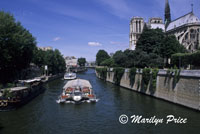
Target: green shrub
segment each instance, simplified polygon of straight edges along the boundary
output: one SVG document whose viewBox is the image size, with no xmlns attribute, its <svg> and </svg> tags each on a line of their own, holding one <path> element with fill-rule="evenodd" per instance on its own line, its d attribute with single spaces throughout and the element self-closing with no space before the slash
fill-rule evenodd
<svg viewBox="0 0 200 134">
<path fill-rule="evenodd" d="M 129 76 L 130 81 L 130 85 L 132 88 L 135 82 L 135 77 L 137 69 L 134 67 L 130 69 Z"/>
<path fill-rule="evenodd" d="M 99 76 L 100 74 L 100 78 L 104 80 L 106 80 L 107 74 L 107 68 L 103 67 L 105 68 L 96 68 L 96 71 Z"/>
<path fill-rule="evenodd" d="M 157 76 L 159 71 L 156 67 L 156 69 L 152 69 L 152 87 L 154 91 L 156 88 Z"/>
<path fill-rule="evenodd" d="M 143 86 L 144 84 L 144 89 L 147 89 L 149 81 L 150 81 L 150 76 L 151 78 L 150 74 L 151 70 L 150 68 L 144 68 L 143 71 L 142 76 Z"/>
<path fill-rule="evenodd" d="M 107 59 L 101 62 L 100 65 L 103 66 L 113 67 L 114 65 L 115 64 L 113 59 L 112 58 L 108 58 L 110 59 Z"/>
<path fill-rule="evenodd" d="M 124 73 L 124 68 L 120 67 L 117 67 L 113 69 L 114 75 L 114 79 L 112 80 L 116 83 L 114 84 L 120 85 L 120 82 L 122 77 Z"/>
<path fill-rule="evenodd" d="M 172 60 L 171 58 L 172 62 L 172 65 L 175 65 L 179 67 L 179 66 L 183 67 L 187 67 L 189 65 L 193 65 L 199 67 L 200 67 L 200 51 L 198 51 L 194 53 L 177 53 L 172 55 Z"/>
<path fill-rule="evenodd" d="M 175 87 L 178 82 L 180 78 L 180 74 L 181 70 L 179 69 L 177 69 L 176 65 L 173 70 L 172 68 L 167 70 L 167 76 L 166 77 L 170 79 L 173 77 L 173 83 L 172 84 L 174 85 L 172 85 L 174 89 Z M 169 81 L 168 80 L 168 82 L 169 82 Z"/>
<path fill-rule="evenodd" d="M 7 98 L 10 97 L 12 97 L 12 93 L 9 88 L 5 89 L 3 92 L 3 96 Z"/>
<path fill-rule="evenodd" d="M 174 75 L 173 84 L 174 88 L 175 86 L 178 82 L 180 78 L 180 73 L 182 71 L 178 69 L 174 69 Z"/>
<path fill-rule="evenodd" d="M 9 88 L 11 88 L 15 86 L 15 84 L 11 83 L 7 83 L 6 87 Z"/>
</svg>

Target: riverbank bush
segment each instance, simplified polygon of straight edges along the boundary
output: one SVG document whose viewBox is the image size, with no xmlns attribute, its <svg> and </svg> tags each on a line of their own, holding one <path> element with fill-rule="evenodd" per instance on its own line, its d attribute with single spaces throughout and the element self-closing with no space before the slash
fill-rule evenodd
<svg viewBox="0 0 200 134">
<path fill-rule="evenodd" d="M 132 88 L 135 82 L 135 78 L 137 69 L 134 67 L 132 68 L 131 68 L 129 72 L 130 85 Z"/>
<path fill-rule="evenodd" d="M 121 67 L 117 67 L 113 69 L 114 75 L 113 81 L 114 81 L 116 85 L 120 85 L 120 82 L 122 77 L 124 73 L 124 71 L 125 69 Z"/>
<path fill-rule="evenodd" d="M 177 53 L 172 55 L 172 62 L 173 66 L 182 67 L 186 68 L 188 65 L 192 65 L 196 67 L 200 67 L 200 51 L 198 51 L 194 53 Z"/>
<path fill-rule="evenodd" d="M 152 69 L 152 75 L 151 73 L 152 81 L 152 89 L 154 93 L 156 89 L 157 76 L 159 71 L 156 67 L 155 69 Z"/>
<path fill-rule="evenodd" d="M 150 80 L 151 76 L 150 77 L 151 69 L 149 68 L 144 68 L 142 73 L 142 77 L 143 87 L 145 91 L 146 91 Z"/>
<path fill-rule="evenodd" d="M 173 84 L 173 88 L 175 88 L 175 87 L 178 82 L 180 78 L 180 74 L 181 70 L 180 70 L 176 68 L 175 67 L 174 72 Z"/>
<path fill-rule="evenodd" d="M 96 71 L 98 75 L 99 75 L 101 79 L 106 80 L 107 74 L 107 68 L 105 67 L 103 68 L 96 68 Z"/>
<path fill-rule="evenodd" d="M 167 70 L 166 75 L 165 84 L 168 78 L 168 83 L 169 83 L 171 78 L 173 78 L 173 79 L 172 83 L 173 81 L 172 86 L 174 89 L 175 87 L 178 82 L 180 78 L 180 72 L 182 71 L 175 66 L 174 70 L 173 68 Z"/>
</svg>

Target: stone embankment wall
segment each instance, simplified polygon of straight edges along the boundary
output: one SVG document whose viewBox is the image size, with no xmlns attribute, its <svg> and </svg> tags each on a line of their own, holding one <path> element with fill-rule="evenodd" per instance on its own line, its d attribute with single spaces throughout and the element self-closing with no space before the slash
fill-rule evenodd
<svg viewBox="0 0 200 134">
<path fill-rule="evenodd" d="M 45 82 L 49 82 L 57 79 L 60 78 L 64 77 L 64 73 L 59 73 L 61 74 L 52 75 L 54 76 L 49 76 L 47 77 L 47 81 Z"/>
<path fill-rule="evenodd" d="M 200 70 L 182 70 L 180 73 L 178 82 L 174 83 L 174 73 L 170 78 L 166 70 L 159 70 L 156 81 L 156 89 L 154 89 L 150 88 L 151 83 L 151 79 L 148 86 L 147 89 L 143 89 L 142 78 L 142 74 L 141 72 L 136 74 L 135 77 L 135 81 L 133 86 L 130 86 L 129 71 L 126 69 L 122 77 L 120 82 L 120 86 L 148 95 L 161 99 L 168 101 L 188 107 L 200 111 Z M 106 81 L 113 83 L 115 82 L 113 80 L 114 76 L 114 72 L 108 72 L 107 75 Z M 96 73 L 97 77 L 101 78 L 100 77 L 99 74 Z"/>
</svg>

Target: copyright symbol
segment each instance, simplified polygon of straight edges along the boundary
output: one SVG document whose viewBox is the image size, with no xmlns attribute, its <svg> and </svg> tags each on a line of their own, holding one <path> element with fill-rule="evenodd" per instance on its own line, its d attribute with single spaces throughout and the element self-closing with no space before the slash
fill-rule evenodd
<svg viewBox="0 0 200 134">
<path fill-rule="evenodd" d="M 122 124 L 126 124 L 128 121 L 128 116 L 124 114 L 119 117 L 119 122 Z"/>
</svg>

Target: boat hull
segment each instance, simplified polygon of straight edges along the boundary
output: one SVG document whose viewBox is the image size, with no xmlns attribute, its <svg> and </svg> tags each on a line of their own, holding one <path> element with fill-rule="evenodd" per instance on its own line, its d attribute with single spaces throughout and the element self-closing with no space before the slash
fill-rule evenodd
<svg viewBox="0 0 200 134">
<path fill-rule="evenodd" d="M 76 79 L 76 77 L 64 77 L 64 80 L 72 80 Z"/>
<path fill-rule="evenodd" d="M 26 104 L 30 101 L 36 97 L 40 94 L 44 92 L 45 90 L 44 86 L 43 88 L 43 83 L 41 83 L 37 85 L 32 87 L 29 91 L 28 95 L 25 96 L 20 98 L 19 100 L 15 101 L 13 101 L 5 99 L 0 99 L 0 111 L 7 111 L 14 110 Z M 2 106 L 2 101 L 5 104 L 3 105 Z"/>
</svg>

